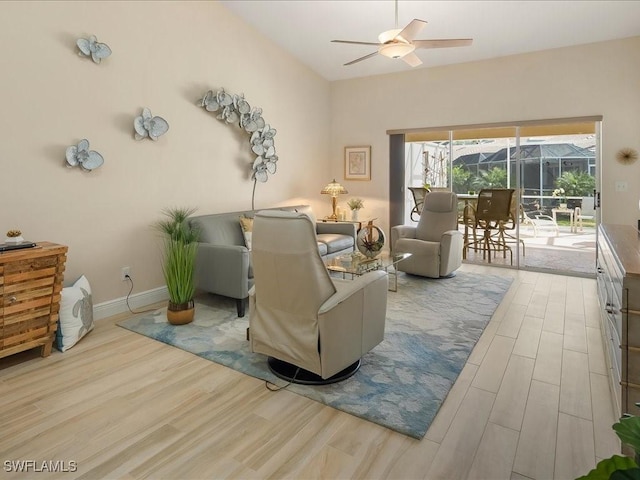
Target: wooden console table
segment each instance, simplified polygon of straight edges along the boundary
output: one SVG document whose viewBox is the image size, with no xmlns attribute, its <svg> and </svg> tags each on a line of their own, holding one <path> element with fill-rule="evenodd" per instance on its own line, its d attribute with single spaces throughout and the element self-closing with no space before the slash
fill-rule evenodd
<svg viewBox="0 0 640 480">
<path fill-rule="evenodd" d="M 38 242 L 36 247 L 28 248 L 0 253 L 0 358 L 29 349 L 40 347 L 43 358 L 50 355 L 56 332 L 63 277 L 68 247 L 48 242 Z"/>
</svg>

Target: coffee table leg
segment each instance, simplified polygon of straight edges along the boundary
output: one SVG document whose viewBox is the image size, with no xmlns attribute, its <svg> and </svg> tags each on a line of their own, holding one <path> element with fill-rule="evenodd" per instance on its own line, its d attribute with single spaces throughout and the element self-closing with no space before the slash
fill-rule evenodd
<svg viewBox="0 0 640 480">
<path fill-rule="evenodd" d="M 397 292 L 397 271 L 394 267 L 392 272 L 389 271 L 389 267 L 386 267 L 385 270 L 386 271 L 388 275 L 393 277 L 393 287 L 389 286 L 388 290 L 393 292 Z"/>
</svg>

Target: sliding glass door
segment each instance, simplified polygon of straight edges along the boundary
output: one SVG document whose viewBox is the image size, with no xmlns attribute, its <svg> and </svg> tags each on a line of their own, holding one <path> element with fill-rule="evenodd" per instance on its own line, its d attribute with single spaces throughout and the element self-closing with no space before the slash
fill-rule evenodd
<svg viewBox="0 0 640 480">
<path fill-rule="evenodd" d="M 482 188 L 512 188 L 516 190 L 517 219 L 507 232 L 511 255 L 497 255 L 492 264 L 510 267 L 590 276 L 595 274 L 595 254 L 596 216 L 594 196 L 598 172 L 598 142 L 596 131 L 598 125 L 596 121 L 559 123 L 537 123 L 532 125 L 464 128 L 415 132 L 405 135 L 405 187 L 415 187 L 405 189 L 405 224 L 419 221 L 415 211 L 416 197 L 411 193 L 419 186 L 435 189 L 444 188 L 456 193 L 460 196 L 461 230 L 469 231 L 469 225 L 464 225 L 463 209 Z M 473 263 L 487 263 L 482 252 L 468 249 L 465 261 Z"/>
<path fill-rule="evenodd" d="M 520 237 L 524 239 L 529 251 L 521 260 L 521 264 L 532 269 L 550 270 L 579 275 L 595 276 L 596 215 L 594 197 L 597 183 L 598 165 L 598 145 L 595 122 L 549 125 L 520 128 L 519 168 L 522 185 L 523 218 L 526 222 L 520 230 Z"/>
</svg>

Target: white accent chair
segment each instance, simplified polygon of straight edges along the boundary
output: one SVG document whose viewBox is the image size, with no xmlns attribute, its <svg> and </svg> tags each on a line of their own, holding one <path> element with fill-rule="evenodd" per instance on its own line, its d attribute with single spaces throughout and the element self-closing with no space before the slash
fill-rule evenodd
<svg viewBox="0 0 640 480">
<path fill-rule="evenodd" d="M 458 205 L 457 194 L 450 192 L 436 191 L 425 195 L 422 212 L 417 226 L 395 226 L 391 228 L 391 248 L 393 253 L 411 253 L 412 255 L 398 264 L 397 269 L 408 273 L 433 278 L 446 277 L 451 275 L 462 265 L 463 242 L 463 235 L 458 229 Z"/>
<path fill-rule="evenodd" d="M 269 366 L 274 374 L 289 381 L 308 384 L 327 383 L 341 380 L 355 373 L 360 363 L 360 358 L 383 340 L 386 315 L 388 281 L 386 272 L 381 270 L 367 273 L 352 280 L 344 280 L 331 277 L 318 251 L 314 225 L 305 214 L 273 210 L 258 212 L 254 217 L 252 251 L 254 279 L 255 283 L 249 293 L 249 335 L 251 351 L 267 355 Z"/>
<path fill-rule="evenodd" d="M 576 225 L 576 230 L 582 232 L 583 230 L 583 220 L 595 220 L 595 208 L 594 197 L 583 197 L 581 202 L 581 206 L 575 208 L 574 214 Z"/>
</svg>

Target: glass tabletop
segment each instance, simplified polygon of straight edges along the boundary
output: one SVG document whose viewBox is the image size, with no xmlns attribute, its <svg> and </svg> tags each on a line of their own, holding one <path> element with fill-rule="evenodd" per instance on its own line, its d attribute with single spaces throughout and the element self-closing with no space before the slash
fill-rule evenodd
<svg viewBox="0 0 640 480">
<path fill-rule="evenodd" d="M 381 254 L 374 258 L 369 258 L 358 252 L 338 256 L 328 260 L 325 262 L 327 269 L 331 271 L 347 273 L 355 275 L 360 275 L 373 270 L 386 269 L 411 256 L 411 253 L 403 253 L 393 254 L 384 250 Z"/>
</svg>

